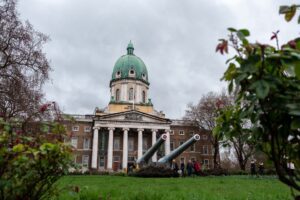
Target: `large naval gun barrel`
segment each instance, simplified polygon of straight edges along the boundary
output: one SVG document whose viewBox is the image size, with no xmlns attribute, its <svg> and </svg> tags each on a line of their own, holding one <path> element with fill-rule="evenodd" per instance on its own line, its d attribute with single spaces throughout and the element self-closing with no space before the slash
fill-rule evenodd
<svg viewBox="0 0 300 200">
<path fill-rule="evenodd" d="M 183 152 L 189 147 L 199 140 L 200 140 L 200 135 L 196 134 L 180 146 L 171 152 L 167 155 L 166 155 L 158 160 L 158 164 L 165 164 L 170 162 L 179 155 Z"/>
<path fill-rule="evenodd" d="M 167 138 L 167 135 L 166 134 L 162 134 L 161 136 L 152 147 L 148 149 L 146 153 L 140 158 L 136 161 L 137 164 L 141 164 L 148 163 L 149 159 L 151 158 L 161 145 L 163 143 L 164 143 Z"/>
</svg>

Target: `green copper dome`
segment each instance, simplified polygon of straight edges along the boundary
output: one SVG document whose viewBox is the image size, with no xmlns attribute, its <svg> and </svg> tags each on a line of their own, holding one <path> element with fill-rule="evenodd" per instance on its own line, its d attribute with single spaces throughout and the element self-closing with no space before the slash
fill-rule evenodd
<svg viewBox="0 0 300 200">
<path fill-rule="evenodd" d="M 148 74 L 147 69 L 143 61 L 138 57 L 133 54 L 134 49 L 133 45 L 130 41 L 127 47 L 127 54 L 120 57 L 116 62 L 113 70 L 111 82 L 123 79 L 134 79 L 142 81 L 149 85 L 148 78 Z"/>
</svg>

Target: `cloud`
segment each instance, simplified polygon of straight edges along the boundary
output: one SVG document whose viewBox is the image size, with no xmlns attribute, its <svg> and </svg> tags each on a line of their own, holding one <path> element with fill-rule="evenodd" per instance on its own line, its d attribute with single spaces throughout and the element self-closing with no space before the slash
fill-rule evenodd
<svg viewBox="0 0 300 200">
<path fill-rule="evenodd" d="M 298 27 L 295 21 L 287 24 L 278 13 L 279 4 L 292 4 L 292 1 L 283 1 L 261 0 L 247 1 L 243 0 L 179 1 L 164 0 L 160 1 L 143 0 L 135 1 L 118 0 L 114 1 L 104 1 L 92 0 L 88 1 L 70 0 L 20 0 L 18 7 L 22 18 L 30 21 L 36 29 L 50 36 L 51 40 L 44 48 L 54 70 L 51 74 L 51 81 L 44 86 L 47 99 L 56 100 L 66 113 L 88 114 L 92 113 L 95 107 L 106 107 L 110 98 L 109 83 L 114 64 L 119 57 L 126 53 L 126 46 L 131 39 L 135 47 L 135 54 L 143 59 L 148 69 L 150 82 L 150 96 L 157 110 L 163 110 L 169 118 L 181 118 L 184 114 L 186 104 L 190 102 L 196 102 L 206 93 L 210 91 L 219 91 L 227 85 L 219 80 L 226 68 L 225 61 L 227 56 L 221 56 L 215 53 L 215 47 L 219 38 L 226 37 L 226 27 L 247 28 L 251 29 L 251 39 L 255 41 L 268 42 L 272 31 L 281 30 L 280 35 L 282 43 L 299 34 Z"/>
</svg>

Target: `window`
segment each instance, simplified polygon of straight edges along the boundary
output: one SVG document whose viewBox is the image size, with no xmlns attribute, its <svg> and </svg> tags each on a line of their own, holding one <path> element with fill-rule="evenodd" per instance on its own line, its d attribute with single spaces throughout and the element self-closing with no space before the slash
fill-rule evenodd
<svg viewBox="0 0 300 200">
<path fill-rule="evenodd" d="M 132 87 L 131 89 L 130 87 L 129 92 L 129 100 L 133 100 L 133 94 L 134 96 L 133 92 L 134 92 Z"/>
<path fill-rule="evenodd" d="M 90 149 L 90 139 L 88 138 L 84 138 L 83 149 Z"/>
<path fill-rule="evenodd" d="M 113 158 L 113 162 L 119 162 L 120 160 L 120 156 L 114 156 Z"/>
<path fill-rule="evenodd" d="M 193 144 L 192 146 L 191 144 L 190 151 L 194 152 L 195 150 L 195 144 Z"/>
<path fill-rule="evenodd" d="M 72 129 L 72 131 L 77 131 L 75 132 L 79 131 L 79 126 L 73 126 Z"/>
<path fill-rule="evenodd" d="M 128 139 L 128 151 L 134 151 L 134 137 L 133 139 L 132 137 Z"/>
<path fill-rule="evenodd" d="M 91 127 L 89 126 L 85 126 L 84 128 L 84 132 L 91 132 Z"/>
<path fill-rule="evenodd" d="M 82 166 L 84 167 L 88 167 L 89 163 L 89 156 L 87 155 L 83 155 L 82 158 Z"/>
<path fill-rule="evenodd" d="M 75 148 L 77 148 L 78 138 L 76 137 L 72 137 L 71 140 L 71 145 Z"/>
<path fill-rule="evenodd" d="M 74 163 L 77 163 L 77 155 L 74 155 Z"/>
<path fill-rule="evenodd" d="M 190 133 L 190 136 L 193 136 L 194 134 L 194 132 L 192 130 Z"/>
<path fill-rule="evenodd" d="M 113 148 L 115 150 L 120 150 L 120 137 L 114 137 L 114 141 Z"/>
<path fill-rule="evenodd" d="M 105 165 L 105 160 L 104 156 L 100 156 L 99 161 L 99 167 L 104 167 Z"/>
<path fill-rule="evenodd" d="M 184 142 L 185 141 L 180 141 L 179 144 L 180 147 Z"/>
<path fill-rule="evenodd" d="M 145 103 L 146 103 L 146 95 L 145 91 L 142 91 L 142 102 Z"/>
<path fill-rule="evenodd" d="M 203 140 L 207 140 L 207 135 L 203 135 L 202 138 L 203 136 Z"/>
<path fill-rule="evenodd" d="M 191 157 L 191 159 L 190 159 L 192 162 L 197 160 L 196 159 L 195 157 Z"/>
<path fill-rule="evenodd" d="M 208 159 L 204 159 L 204 164 L 207 168 L 209 165 L 209 160 Z"/>
<path fill-rule="evenodd" d="M 116 73 L 116 78 L 120 78 L 121 77 L 121 73 L 122 72 L 118 71 Z"/>
<path fill-rule="evenodd" d="M 132 68 L 129 72 L 130 75 L 134 75 L 135 73 L 133 69 Z"/>
<path fill-rule="evenodd" d="M 203 154 L 207 155 L 208 153 L 208 147 L 209 146 L 205 145 L 203 147 Z"/>
<path fill-rule="evenodd" d="M 182 130 L 180 130 L 179 133 L 179 135 L 184 135 L 184 131 Z"/>
<path fill-rule="evenodd" d="M 169 133 L 171 134 L 169 135 L 174 135 L 174 131 L 172 130 L 171 129 Z"/>
<path fill-rule="evenodd" d="M 174 142 L 170 142 L 170 150 L 173 151 L 174 149 Z"/>
<path fill-rule="evenodd" d="M 132 156 L 129 156 L 128 158 L 128 162 L 134 162 L 135 160 L 136 159 Z"/>
<path fill-rule="evenodd" d="M 148 141 L 146 137 L 143 137 L 143 151 L 146 151 L 148 148 Z"/>
<path fill-rule="evenodd" d="M 120 101 L 120 90 L 118 88 L 116 91 L 116 101 Z"/>
</svg>

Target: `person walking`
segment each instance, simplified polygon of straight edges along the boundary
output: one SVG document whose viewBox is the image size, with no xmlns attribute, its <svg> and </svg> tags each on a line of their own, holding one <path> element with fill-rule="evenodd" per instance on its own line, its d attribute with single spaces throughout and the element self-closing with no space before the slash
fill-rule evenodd
<svg viewBox="0 0 300 200">
<path fill-rule="evenodd" d="M 188 176 L 191 176 L 193 169 L 193 162 L 192 164 L 191 160 L 189 160 L 186 167 Z"/>
<path fill-rule="evenodd" d="M 184 178 L 185 174 L 185 166 L 184 162 L 181 162 L 180 166 L 181 172 L 181 174 Z"/>
<path fill-rule="evenodd" d="M 253 160 L 251 160 L 250 167 L 251 175 L 253 175 L 251 176 L 256 175 L 256 170 L 255 161 Z"/>
<path fill-rule="evenodd" d="M 258 169 L 260 177 L 261 176 L 265 175 L 264 174 L 264 164 L 265 163 L 261 162 L 260 161 Z"/>
<path fill-rule="evenodd" d="M 175 158 L 173 161 L 172 159 L 172 163 L 171 168 L 174 172 L 174 173 L 178 174 L 178 169 L 179 171 L 178 164 L 176 162 Z"/>
<path fill-rule="evenodd" d="M 195 161 L 194 161 L 193 165 L 195 173 L 195 175 L 199 175 L 200 173 L 200 169 L 201 171 L 200 165 L 197 160 Z"/>
</svg>

